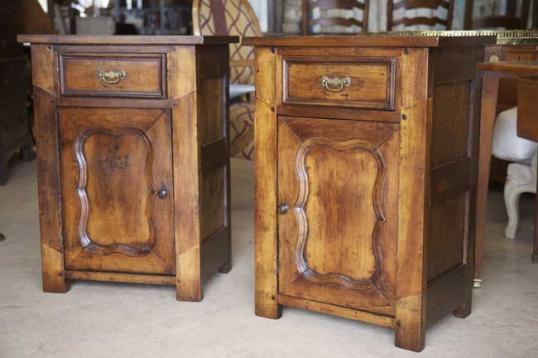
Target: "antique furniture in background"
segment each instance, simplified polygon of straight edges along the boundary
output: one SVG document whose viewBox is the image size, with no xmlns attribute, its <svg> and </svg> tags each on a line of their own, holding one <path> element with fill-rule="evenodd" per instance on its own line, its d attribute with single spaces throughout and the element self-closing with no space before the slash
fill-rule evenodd
<svg viewBox="0 0 538 358">
<path fill-rule="evenodd" d="M 228 44 L 238 39 L 229 37 L 135 36 L 65 36 L 19 35 L 19 42 L 30 42 L 32 55 L 36 137 L 38 160 L 38 190 L 42 252 L 43 289 L 48 292 L 66 292 L 68 280 L 87 280 L 176 285 L 178 300 L 202 300 L 202 281 L 215 271 L 227 272 L 231 269 L 230 240 L 230 205 L 227 109 L 228 93 Z"/>
<path fill-rule="evenodd" d="M 494 127 L 492 145 L 492 152 L 493 158 L 498 158 L 512 163 L 507 166 L 506 175 L 506 181 L 504 185 L 504 199 L 508 217 L 508 221 L 505 231 L 505 236 L 509 239 L 514 239 L 516 234 L 519 218 L 519 198 L 522 193 L 536 193 L 536 156 L 538 147 L 536 143 L 517 136 L 517 106 L 500 113 L 496 118 Z"/>
<path fill-rule="evenodd" d="M 26 55 L 17 42 L 16 35 L 24 31 L 25 20 L 24 15 L 23 2 L 12 0 L 6 0 L 0 7 L 0 185 L 6 184 L 8 177 L 8 164 L 12 156 L 20 150 L 24 159 L 29 160 L 33 158 L 33 142 L 30 125 L 28 102 L 28 91 L 29 73 Z"/>
<path fill-rule="evenodd" d="M 302 11 L 301 26 L 303 35 L 314 34 L 320 34 L 355 33 L 366 32 L 368 28 L 369 6 L 369 0 L 302 0 Z"/>
<path fill-rule="evenodd" d="M 261 30 L 256 16 L 247 0 L 194 0 L 192 5 L 193 21 L 193 31 L 195 35 L 211 36 L 215 35 L 224 36 L 238 36 L 242 38 L 248 36 L 261 36 Z M 254 135 L 254 104 L 250 101 L 234 102 L 230 106 L 230 150 L 232 156 L 247 159 L 252 159 Z M 232 43 L 230 47 L 230 84 L 251 85 L 254 91 L 254 48 L 240 43 Z"/>
<path fill-rule="evenodd" d="M 504 29 L 509 30 L 526 29 L 529 20 L 530 0 L 520 0 L 521 6 L 521 10 L 518 15 L 517 11 L 518 0 L 506 0 L 505 10 L 503 14 L 498 14 L 486 16 L 476 16 L 473 14 L 474 4 L 474 0 L 466 0 L 465 25 L 465 29 Z"/>
<path fill-rule="evenodd" d="M 481 281 L 482 256 L 485 236 L 488 184 L 489 180 L 494 122 L 497 114 L 501 110 L 515 106 L 517 101 L 517 82 L 512 78 L 499 78 L 499 80 L 485 79 L 483 85 L 479 165 L 476 222 L 475 267 L 475 287 L 480 287 Z M 497 43 L 486 48 L 485 60 L 490 62 L 509 61 L 518 61 L 525 62 L 538 60 L 538 31 L 491 31 L 487 32 L 497 36 Z"/>
<path fill-rule="evenodd" d="M 424 0 L 420 1 L 408 0 L 388 0 L 387 7 L 387 31 L 422 30 L 428 29 L 435 30 L 451 30 L 452 26 L 452 21 L 454 10 L 454 0 Z"/>
<path fill-rule="evenodd" d="M 282 305 L 302 308 L 395 328 L 397 346 L 417 351 L 424 348 L 426 327 L 447 314 L 465 317 L 471 313 L 474 238 L 476 193 L 479 85 L 475 65 L 484 58 L 484 45 L 495 43 L 494 37 L 391 36 L 364 36 L 284 37 L 246 39 L 244 43 L 256 46 L 256 92 L 255 191 L 256 195 L 255 226 L 256 315 L 279 319 Z"/>
<path fill-rule="evenodd" d="M 499 78 L 513 78 L 517 79 L 518 87 L 518 135 L 534 141 L 538 141 L 538 113 L 536 110 L 536 104 L 538 101 L 538 62 L 528 62 L 515 61 L 511 62 L 482 63 L 477 67 L 484 72 L 483 81 L 480 150 L 480 167 L 487 170 L 488 148 L 491 152 L 491 145 L 492 129 L 495 118 L 494 114 L 499 85 Z M 535 220 L 535 229 L 533 250 L 532 257 L 532 262 L 538 262 L 538 233 Z M 484 235 L 484 227 L 476 227 Z M 535 61 L 538 60 L 535 53 Z M 489 174 L 485 171 L 484 175 Z"/>
</svg>

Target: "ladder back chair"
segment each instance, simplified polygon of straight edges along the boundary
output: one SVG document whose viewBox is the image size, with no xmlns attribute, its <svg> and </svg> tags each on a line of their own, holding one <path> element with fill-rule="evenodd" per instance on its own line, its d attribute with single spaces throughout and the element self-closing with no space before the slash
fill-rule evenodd
<svg viewBox="0 0 538 358">
<path fill-rule="evenodd" d="M 366 32 L 368 28 L 369 0 L 302 0 L 302 33 L 306 35 L 309 34 L 342 34 Z"/>
<path fill-rule="evenodd" d="M 387 31 L 422 30 L 451 30 L 454 10 L 454 0 L 388 0 L 387 9 Z"/>
<path fill-rule="evenodd" d="M 506 0 L 504 10 L 502 14 L 481 15 L 474 17 L 474 10 L 475 0 L 466 0 L 466 8 L 465 29 L 503 29 L 507 30 L 526 29 L 528 24 L 530 9 L 530 0 L 522 0 L 518 1 L 514 0 Z M 518 2 L 521 6 L 521 12 L 517 13 Z M 538 8 L 534 10 L 535 14 L 538 10 Z"/>
<path fill-rule="evenodd" d="M 242 38 L 248 36 L 261 36 L 262 34 L 257 16 L 247 0 L 193 0 L 192 11 L 193 34 L 198 35 L 238 36 Z M 252 160 L 254 135 L 253 130 L 255 107 L 253 102 L 244 101 L 230 104 L 230 151 L 232 156 Z M 230 45 L 230 84 L 254 85 L 254 47 L 235 43 Z"/>
</svg>

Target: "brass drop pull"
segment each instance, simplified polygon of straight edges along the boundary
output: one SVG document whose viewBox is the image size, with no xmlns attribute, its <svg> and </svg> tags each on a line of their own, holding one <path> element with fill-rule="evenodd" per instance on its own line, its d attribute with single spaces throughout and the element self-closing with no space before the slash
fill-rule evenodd
<svg viewBox="0 0 538 358">
<path fill-rule="evenodd" d="M 334 76 L 336 77 L 321 76 L 321 86 L 327 90 L 333 92 L 339 92 L 343 90 L 345 88 L 350 86 L 351 84 L 351 79 L 349 76 L 343 77 Z"/>
<path fill-rule="evenodd" d="M 123 70 L 119 71 L 107 71 L 109 72 L 101 71 L 99 72 L 98 77 L 101 81 L 105 83 L 110 85 L 117 84 L 126 78 L 126 72 Z"/>
<path fill-rule="evenodd" d="M 286 203 L 280 203 L 278 206 L 278 213 L 281 214 L 286 214 L 288 212 L 289 208 L 288 204 Z"/>
<path fill-rule="evenodd" d="M 166 186 L 164 185 L 158 190 L 157 194 L 158 198 L 163 199 L 167 198 L 168 196 L 168 190 Z"/>
</svg>

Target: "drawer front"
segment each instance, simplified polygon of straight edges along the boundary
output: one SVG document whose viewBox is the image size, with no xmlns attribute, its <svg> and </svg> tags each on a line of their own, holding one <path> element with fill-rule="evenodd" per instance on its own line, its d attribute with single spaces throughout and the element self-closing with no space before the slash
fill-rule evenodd
<svg viewBox="0 0 538 358">
<path fill-rule="evenodd" d="M 283 103 L 288 104 L 305 104 L 387 110 L 394 110 L 395 84 L 395 59 L 387 58 L 371 58 L 357 59 L 343 58 L 325 59 L 289 58 L 284 60 L 284 72 Z"/>
<path fill-rule="evenodd" d="M 165 65 L 164 57 L 160 55 L 141 56 L 133 57 L 107 55 L 109 56 L 81 55 L 63 55 L 60 60 L 61 66 L 61 76 L 60 81 L 62 95 L 113 97 L 140 97 L 161 98 L 166 96 L 164 75 Z"/>
</svg>

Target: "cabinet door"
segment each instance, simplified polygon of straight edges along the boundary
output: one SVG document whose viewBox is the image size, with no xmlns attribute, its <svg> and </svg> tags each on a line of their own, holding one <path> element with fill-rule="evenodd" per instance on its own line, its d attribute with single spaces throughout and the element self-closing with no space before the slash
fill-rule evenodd
<svg viewBox="0 0 538 358">
<path fill-rule="evenodd" d="M 59 111 L 61 155 L 62 202 L 66 264 L 68 270 L 92 270 L 118 272 L 171 274 L 175 272 L 173 224 L 173 194 L 170 115 L 168 111 L 158 109 L 66 108 Z"/>
<path fill-rule="evenodd" d="M 279 294 L 313 300 L 336 305 L 388 314 L 393 314 L 395 287 L 397 240 L 399 130 L 398 124 L 344 120 L 331 120 L 281 117 L 278 121 L 279 271 Z"/>
</svg>

